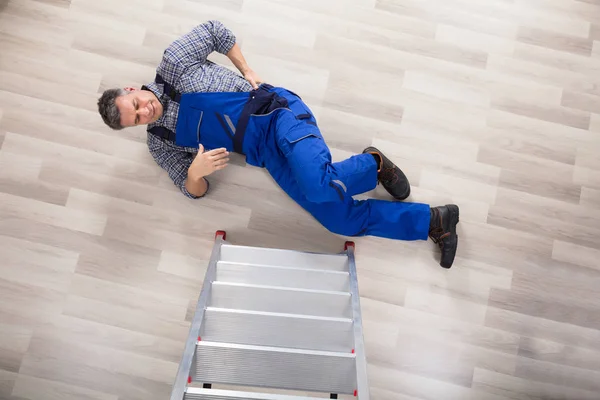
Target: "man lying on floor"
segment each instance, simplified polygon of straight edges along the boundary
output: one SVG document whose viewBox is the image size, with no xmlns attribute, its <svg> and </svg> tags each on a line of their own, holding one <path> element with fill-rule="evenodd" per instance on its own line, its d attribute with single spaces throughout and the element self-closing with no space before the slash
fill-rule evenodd
<svg viewBox="0 0 600 400">
<path fill-rule="evenodd" d="M 403 172 L 376 148 L 368 147 L 362 153 L 332 164 L 330 153 L 310 109 L 298 96 L 289 90 L 264 84 L 248 66 L 232 32 L 217 21 L 210 21 L 196 27 L 190 32 L 172 43 L 165 51 L 154 81 L 138 90 L 131 88 L 106 90 L 98 101 L 99 111 L 105 123 L 114 130 L 147 123 L 149 152 L 188 198 L 202 198 L 209 190 L 208 175 L 227 166 L 229 151 L 244 154 L 249 165 L 266 168 L 283 190 L 330 231 L 345 236 L 369 235 L 400 240 L 427 240 L 429 235 L 441 248 L 441 267 L 450 268 L 454 260 L 458 241 L 456 226 L 459 220 L 459 208 L 455 204 L 432 208 L 425 204 L 370 199 L 354 200 L 352 196 L 374 189 L 379 181 L 396 200 L 403 200 L 410 195 L 410 185 Z M 214 51 L 227 55 L 244 77 L 206 59 Z"/>
</svg>

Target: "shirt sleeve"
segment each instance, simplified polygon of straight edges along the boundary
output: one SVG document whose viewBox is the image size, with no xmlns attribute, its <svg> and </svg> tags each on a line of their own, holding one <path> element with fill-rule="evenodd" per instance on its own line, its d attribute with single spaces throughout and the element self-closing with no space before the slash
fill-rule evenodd
<svg viewBox="0 0 600 400">
<path fill-rule="evenodd" d="M 214 50 L 222 54 L 227 54 L 236 43 L 236 38 L 234 34 L 219 21 L 213 20 L 199 25 L 194 28 L 188 33 L 176 40 L 165 50 L 159 71 L 163 78 L 169 82 L 173 82 L 180 72 L 188 66 L 197 63 L 204 64 L 209 56 Z"/>
<path fill-rule="evenodd" d="M 203 197 L 208 193 L 209 183 L 207 179 L 207 192 L 202 196 L 196 196 L 192 194 L 186 189 L 185 184 L 187 177 L 187 171 L 195 156 L 194 154 L 185 150 L 185 149 L 174 146 L 169 143 L 164 141 L 152 134 L 148 133 L 148 146 L 150 153 L 159 166 L 166 171 L 173 182 L 187 198 L 196 199 Z"/>
</svg>

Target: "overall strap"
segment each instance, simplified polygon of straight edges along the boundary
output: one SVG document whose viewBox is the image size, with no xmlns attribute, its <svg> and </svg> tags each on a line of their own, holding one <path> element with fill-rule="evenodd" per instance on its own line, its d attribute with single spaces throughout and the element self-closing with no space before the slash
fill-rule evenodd
<svg viewBox="0 0 600 400">
<path fill-rule="evenodd" d="M 164 89 L 164 93 L 171 98 L 174 102 L 180 103 L 181 99 L 181 94 L 174 89 L 173 86 L 164 80 L 160 74 L 156 74 L 155 83 L 162 84 Z M 163 139 L 167 140 L 171 142 L 175 142 L 176 136 L 175 132 L 162 126 L 156 126 L 148 129 L 147 131 Z"/>
<path fill-rule="evenodd" d="M 161 126 L 155 126 L 147 129 L 148 132 L 163 139 L 167 140 L 174 143 L 176 138 L 175 132 L 171 131 L 171 130 Z"/>
<path fill-rule="evenodd" d="M 158 84 L 162 84 L 164 89 L 164 93 L 172 99 L 170 100 L 176 101 L 174 102 L 180 103 L 181 97 L 181 93 L 175 90 L 175 88 L 169 83 L 164 80 L 161 75 L 157 74 L 156 73 L 155 82 Z"/>
</svg>

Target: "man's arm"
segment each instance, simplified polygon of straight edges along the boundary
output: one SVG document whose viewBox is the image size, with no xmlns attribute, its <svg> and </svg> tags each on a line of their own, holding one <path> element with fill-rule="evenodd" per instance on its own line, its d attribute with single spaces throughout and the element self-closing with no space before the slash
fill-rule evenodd
<svg viewBox="0 0 600 400">
<path fill-rule="evenodd" d="M 219 21 L 208 21 L 195 27 L 189 32 L 171 43 L 168 48 L 164 51 L 163 58 L 157 70 L 157 71 L 167 82 L 174 83 L 188 66 L 198 63 L 202 64 L 206 63 L 207 57 L 214 51 L 224 54 L 228 53 L 236 43 L 236 39 L 233 33 L 228 29 Z"/>
<path fill-rule="evenodd" d="M 169 60 L 170 62 L 187 66 L 198 62 L 202 64 L 206 62 L 208 56 L 214 51 L 218 52 L 225 55 L 230 52 L 236 43 L 236 36 L 219 21 L 208 21 L 195 27 L 188 33 L 173 42 L 165 51 L 164 58 Z"/>
<path fill-rule="evenodd" d="M 227 56 L 246 79 L 256 88 L 260 80 L 248 65 L 243 55 L 239 46 L 236 42 L 236 38 L 232 31 L 227 28 L 219 21 L 212 20 L 199 25 L 192 29 L 192 31 L 184 35 L 172 43 L 165 51 L 162 64 L 159 68 L 164 79 L 170 82 L 174 81 L 180 69 L 196 63 L 205 63 L 209 55 L 214 51 L 216 51 Z"/>
<path fill-rule="evenodd" d="M 258 76 L 248 65 L 241 51 L 240 47 L 236 43 L 227 54 L 227 56 L 247 81 L 251 84 L 254 89 L 258 89 L 258 84 L 262 83 L 261 79 Z"/>
<path fill-rule="evenodd" d="M 152 134 L 148 134 L 148 147 L 150 152 L 154 159 L 160 167 L 167 171 L 174 184 L 179 187 L 182 193 L 188 197 L 194 199 L 202 197 L 206 194 L 209 188 L 209 184 L 205 177 L 218 170 L 225 168 L 227 165 L 229 153 L 224 149 L 217 149 L 205 152 L 202 146 L 200 146 L 199 152 L 195 155 L 160 139 Z"/>
<path fill-rule="evenodd" d="M 194 158 L 193 154 L 185 151 L 149 133 L 147 142 L 149 151 L 158 165 L 166 171 L 173 182 L 181 191 L 186 196 L 193 199 L 201 197 L 208 191 L 208 182 L 204 181 L 205 187 L 198 185 L 190 185 L 191 193 L 186 186 L 188 171 L 189 167 L 192 163 Z"/>
<path fill-rule="evenodd" d="M 184 187 L 190 195 L 195 196 L 192 198 L 196 198 L 203 197 L 207 193 L 209 186 L 208 181 L 203 177 L 193 177 L 188 173 L 187 177 L 184 183 Z M 182 189 L 182 192 L 186 193 Z"/>
<path fill-rule="evenodd" d="M 204 148 L 200 143 L 198 152 L 188 169 L 185 185 L 188 192 L 198 196 L 203 196 L 208 189 L 208 183 L 205 178 L 207 176 L 218 170 L 220 170 L 226 167 L 229 160 L 229 154 L 225 148 L 214 149 L 209 151 L 204 152 Z"/>
</svg>

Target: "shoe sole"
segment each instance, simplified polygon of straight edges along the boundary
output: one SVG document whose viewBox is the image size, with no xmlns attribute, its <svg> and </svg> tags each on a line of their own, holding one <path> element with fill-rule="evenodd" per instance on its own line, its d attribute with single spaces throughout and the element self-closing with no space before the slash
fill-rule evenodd
<svg viewBox="0 0 600 400">
<path fill-rule="evenodd" d="M 451 220 L 454 224 L 455 225 L 458 224 L 459 220 L 459 212 L 460 214 L 459 208 L 457 205 L 451 204 L 453 205 L 446 205 L 449 211 L 451 216 Z M 454 218 L 457 221 L 454 223 Z"/>
<path fill-rule="evenodd" d="M 449 211 L 451 224 L 450 226 L 454 228 L 450 230 L 454 232 L 452 232 L 456 237 L 456 249 L 458 249 L 459 238 L 457 233 L 456 232 L 456 226 L 459 222 L 459 213 L 460 215 L 459 207 L 456 205 L 446 205 Z M 449 265 L 447 266 L 440 264 L 441 267 L 448 269 L 452 267 L 454 261 L 454 257 Z"/>
</svg>

